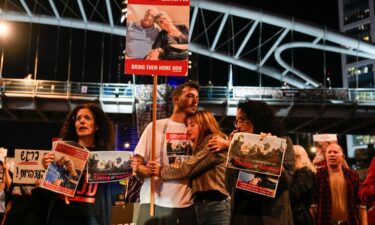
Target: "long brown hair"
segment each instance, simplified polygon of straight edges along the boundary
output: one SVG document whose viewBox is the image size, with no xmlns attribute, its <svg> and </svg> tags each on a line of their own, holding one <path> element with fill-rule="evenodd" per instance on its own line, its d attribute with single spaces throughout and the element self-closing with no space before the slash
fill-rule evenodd
<svg viewBox="0 0 375 225">
<path fill-rule="evenodd" d="M 225 135 L 221 130 L 219 125 L 214 116 L 211 112 L 205 111 L 199 111 L 194 114 L 192 114 L 187 116 L 185 121 L 187 122 L 188 118 L 194 121 L 198 124 L 199 128 L 199 132 L 198 136 L 194 142 L 193 144 L 193 148 L 194 150 L 196 146 L 201 143 L 206 136 L 211 134 L 216 135 L 223 137 L 225 137 Z"/>
</svg>

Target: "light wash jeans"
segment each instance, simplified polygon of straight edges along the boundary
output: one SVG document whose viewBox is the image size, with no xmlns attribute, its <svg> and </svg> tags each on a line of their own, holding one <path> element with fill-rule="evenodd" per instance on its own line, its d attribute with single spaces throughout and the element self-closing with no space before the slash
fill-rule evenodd
<svg viewBox="0 0 375 225">
<path fill-rule="evenodd" d="M 229 198 L 219 201 L 214 201 L 202 200 L 196 201 L 194 206 L 198 225 L 229 225 L 230 223 L 230 202 Z"/>
</svg>

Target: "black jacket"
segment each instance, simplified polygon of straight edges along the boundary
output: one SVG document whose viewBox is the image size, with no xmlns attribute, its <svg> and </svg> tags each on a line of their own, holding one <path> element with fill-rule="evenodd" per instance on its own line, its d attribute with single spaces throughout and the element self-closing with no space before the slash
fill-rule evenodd
<svg viewBox="0 0 375 225">
<path fill-rule="evenodd" d="M 303 167 L 303 168 L 296 170 L 293 177 L 293 181 L 291 186 L 289 190 L 291 204 L 294 221 L 294 225 L 312 225 L 313 221 L 309 211 L 312 200 L 315 183 L 315 174 L 310 171 L 307 167 Z"/>
</svg>

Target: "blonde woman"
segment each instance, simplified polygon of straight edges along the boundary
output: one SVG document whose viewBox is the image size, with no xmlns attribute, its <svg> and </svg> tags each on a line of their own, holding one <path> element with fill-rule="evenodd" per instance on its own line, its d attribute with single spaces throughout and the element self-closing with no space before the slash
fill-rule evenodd
<svg viewBox="0 0 375 225">
<path fill-rule="evenodd" d="M 315 175 L 317 171 L 315 165 L 312 164 L 305 149 L 299 145 L 294 145 L 293 148 L 294 152 L 295 164 L 295 172 L 293 177 L 293 181 L 291 187 L 289 191 L 290 195 L 290 199 L 293 217 L 294 221 L 294 225 L 313 225 L 313 220 L 309 210 L 312 202 L 313 194 L 315 183 Z"/>
<path fill-rule="evenodd" d="M 198 225 L 229 225 L 230 215 L 229 194 L 225 187 L 225 172 L 226 152 L 212 153 L 206 148 L 206 144 L 212 137 L 217 136 L 225 138 L 225 136 L 221 131 L 219 126 L 215 118 L 211 112 L 203 111 L 199 111 L 194 114 L 188 116 L 186 120 L 187 130 L 189 138 L 193 143 L 193 156 L 189 159 L 181 163 L 179 169 L 172 166 L 158 166 L 157 162 L 150 160 L 148 165 L 155 173 L 155 175 L 160 177 L 165 181 L 186 178 L 190 178 L 192 182 L 192 189 L 194 200 L 194 206 Z"/>
</svg>

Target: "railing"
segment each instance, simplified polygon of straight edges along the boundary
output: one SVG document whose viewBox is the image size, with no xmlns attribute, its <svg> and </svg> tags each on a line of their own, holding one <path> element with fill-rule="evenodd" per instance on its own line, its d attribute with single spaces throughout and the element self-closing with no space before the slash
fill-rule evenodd
<svg viewBox="0 0 375 225">
<path fill-rule="evenodd" d="M 233 87 L 228 91 L 227 86 L 202 86 L 200 92 L 200 100 L 207 102 L 211 102 L 214 104 L 221 104 L 226 101 L 237 101 L 248 98 L 255 99 L 261 99 L 267 101 L 283 102 L 288 101 L 316 103 L 319 102 L 342 103 L 351 103 L 375 105 L 375 89 L 347 89 L 343 88 L 323 89 L 300 89 L 288 88 L 266 87 L 253 87 L 237 86 Z M 122 84 L 116 83 L 103 83 L 69 82 L 42 80 L 15 79 L 1 78 L 0 80 L 1 96 L 23 97 L 28 96 L 35 97 L 72 99 L 76 98 L 81 99 L 95 99 L 118 102 L 125 101 L 127 102 L 135 100 L 136 92 L 137 88 L 144 90 L 145 85 Z M 151 84 L 148 88 L 152 88 Z"/>
</svg>

